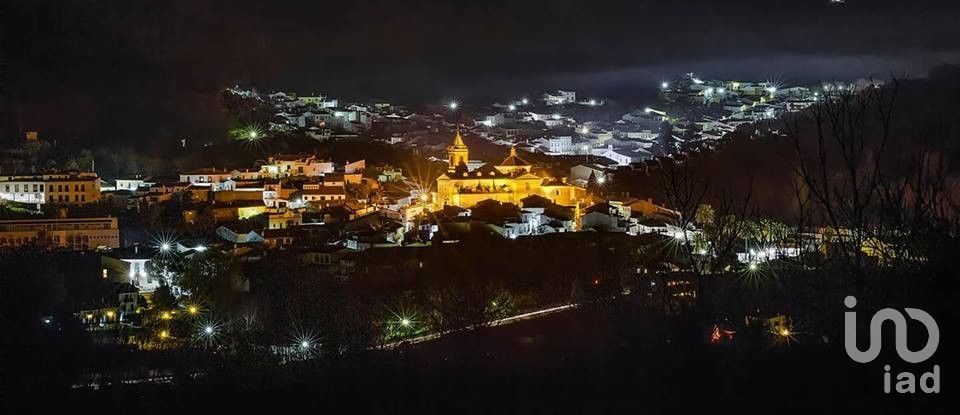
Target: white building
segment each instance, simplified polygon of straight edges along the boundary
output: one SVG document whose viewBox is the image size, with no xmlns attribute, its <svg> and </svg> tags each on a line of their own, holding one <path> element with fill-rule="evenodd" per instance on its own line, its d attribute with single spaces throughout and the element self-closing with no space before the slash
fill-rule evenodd
<svg viewBox="0 0 960 415">
<path fill-rule="evenodd" d="M 268 157 L 265 163 L 261 165 L 260 173 L 261 177 L 274 178 L 303 176 L 310 177 L 317 177 L 334 171 L 334 162 L 318 160 L 314 155 L 278 155 Z"/>
<path fill-rule="evenodd" d="M 536 142 L 542 152 L 552 155 L 570 155 L 579 154 L 578 149 L 579 150 L 573 142 L 572 136 L 552 136 L 554 137 L 549 137 L 537 139 Z"/>
<path fill-rule="evenodd" d="M 100 180 L 95 173 L 83 172 L 70 172 L 35 175 L 18 175 L 0 176 L 0 199 L 23 203 L 38 204 L 46 203 L 81 204 L 95 202 L 100 199 Z"/>
<path fill-rule="evenodd" d="M 570 91 L 557 90 L 556 94 L 546 93 L 543 94 L 542 98 L 546 105 L 550 106 L 555 105 L 562 105 L 576 103 L 576 92 Z"/>
<path fill-rule="evenodd" d="M 179 174 L 179 178 L 180 182 L 185 182 L 197 186 L 206 186 L 218 188 L 220 183 L 231 178 L 231 172 L 224 169 L 208 168 L 203 168 L 184 172 Z"/>
</svg>

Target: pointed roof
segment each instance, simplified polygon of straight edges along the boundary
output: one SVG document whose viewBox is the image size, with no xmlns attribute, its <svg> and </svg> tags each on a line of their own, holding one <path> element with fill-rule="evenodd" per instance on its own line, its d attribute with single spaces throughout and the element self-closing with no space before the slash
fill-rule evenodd
<svg viewBox="0 0 960 415">
<path fill-rule="evenodd" d="M 466 145 L 463 140 L 460 132 L 460 128 L 457 124 L 456 131 L 453 142 L 451 146 L 452 147 L 457 148 L 462 147 L 466 147 Z"/>
<path fill-rule="evenodd" d="M 511 146 L 510 151 L 510 155 L 500 163 L 500 166 L 531 166 L 531 164 L 518 156 L 515 147 Z"/>
</svg>

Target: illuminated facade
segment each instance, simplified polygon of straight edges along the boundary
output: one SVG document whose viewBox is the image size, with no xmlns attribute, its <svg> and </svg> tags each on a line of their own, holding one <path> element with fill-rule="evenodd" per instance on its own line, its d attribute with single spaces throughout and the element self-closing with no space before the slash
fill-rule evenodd
<svg viewBox="0 0 960 415">
<path fill-rule="evenodd" d="M 96 218 L 33 219 L 0 220 L 0 248 L 19 248 L 25 246 L 33 246 L 50 249 L 90 250 L 102 247 L 119 248 L 119 237 L 118 220 L 114 217 L 100 217 Z"/>
<path fill-rule="evenodd" d="M 449 170 L 454 170 L 462 164 L 467 165 L 469 158 L 469 153 L 468 148 L 463 141 L 458 127 L 455 134 L 453 143 L 447 147 Z"/>
<path fill-rule="evenodd" d="M 85 204 L 100 201 L 100 183 L 96 173 L 80 172 L 63 173 L 36 175 L 26 175 L 0 176 L 0 199 L 24 203 L 41 204 L 45 203 L 58 204 Z"/>
<path fill-rule="evenodd" d="M 515 149 L 511 149 L 510 155 L 499 164 L 485 164 L 474 170 L 468 170 L 466 166 L 469 152 L 458 130 L 452 144 L 447 147 L 449 167 L 447 172 L 437 178 L 437 193 L 434 199 L 439 206 L 450 205 L 466 208 L 472 207 L 481 201 L 490 199 L 519 205 L 522 198 L 533 195 L 542 196 L 560 205 L 572 206 L 587 196 L 585 189 L 570 185 L 560 180 L 545 178 L 532 173 L 532 165 L 518 156 Z"/>
</svg>

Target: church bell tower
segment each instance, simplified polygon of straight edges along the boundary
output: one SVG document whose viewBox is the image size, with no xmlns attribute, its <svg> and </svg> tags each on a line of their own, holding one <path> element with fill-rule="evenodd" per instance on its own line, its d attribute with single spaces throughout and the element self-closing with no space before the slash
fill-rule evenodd
<svg viewBox="0 0 960 415">
<path fill-rule="evenodd" d="M 461 163 L 465 165 L 468 163 L 468 148 L 462 138 L 459 127 L 458 125 L 456 131 L 454 138 L 453 143 L 447 147 L 448 159 L 448 170 L 455 170 Z"/>
</svg>

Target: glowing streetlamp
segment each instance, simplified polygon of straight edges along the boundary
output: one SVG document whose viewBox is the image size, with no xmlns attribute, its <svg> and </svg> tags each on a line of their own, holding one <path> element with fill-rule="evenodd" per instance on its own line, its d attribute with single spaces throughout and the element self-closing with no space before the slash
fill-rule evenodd
<svg viewBox="0 0 960 415">
<path fill-rule="evenodd" d="M 302 340 L 299 345 L 301 349 L 303 349 L 305 350 L 310 348 L 311 347 L 311 343 L 307 340 Z"/>
<path fill-rule="evenodd" d="M 529 102 L 527 98 L 523 98 L 521 101 L 523 105 L 527 105 Z"/>
<path fill-rule="evenodd" d="M 662 82 L 661 85 L 661 89 L 665 89 L 664 90 L 669 88 L 669 83 L 667 82 Z"/>
<path fill-rule="evenodd" d="M 590 106 L 595 106 L 596 104 L 596 100 L 592 99 L 590 100 L 588 101 L 590 102 L 588 102 Z"/>
<path fill-rule="evenodd" d="M 189 305 L 187 309 L 188 313 L 192 315 L 197 315 L 199 311 L 199 308 L 195 305 Z"/>
<path fill-rule="evenodd" d="M 402 318 L 400 322 L 401 325 L 405 327 L 409 327 L 412 323 L 410 319 L 406 318 Z"/>
<path fill-rule="evenodd" d="M 456 110 L 458 107 L 458 103 L 455 101 L 453 101 L 448 104 L 448 108 L 451 110 Z"/>
<path fill-rule="evenodd" d="M 514 111 L 516 110 L 516 106 L 512 104 L 511 103 L 508 107 L 508 108 L 510 111 Z"/>
</svg>

